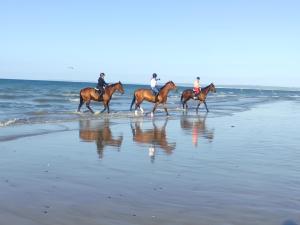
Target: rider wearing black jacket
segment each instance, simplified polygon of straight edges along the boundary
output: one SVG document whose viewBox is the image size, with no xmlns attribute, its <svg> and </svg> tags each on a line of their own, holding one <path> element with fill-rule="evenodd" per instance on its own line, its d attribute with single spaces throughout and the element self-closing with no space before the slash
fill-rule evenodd
<svg viewBox="0 0 300 225">
<path fill-rule="evenodd" d="M 104 73 L 100 73 L 100 76 L 98 80 L 97 88 L 100 95 L 100 98 L 104 93 L 104 87 L 108 85 L 109 84 L 105 82 L 104 78 L 105 74 Z"/>
</svg>

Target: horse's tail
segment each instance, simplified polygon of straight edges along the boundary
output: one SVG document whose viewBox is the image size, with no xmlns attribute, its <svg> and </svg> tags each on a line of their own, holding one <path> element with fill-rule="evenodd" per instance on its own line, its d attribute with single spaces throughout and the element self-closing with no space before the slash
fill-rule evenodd
<svg viewBox="0 0 300 225">
<path fill-rule="evenodd" d="M 81 90 L 79 94 L 80 98 L 80 104 L 84 103 L 83 102 L 83 99 L 81 91 L 82 92 Z"/>
<path fill-rule="evenodd" d="M 134 95 L 131 103 L 130 110 L 131 111 L 132 111 L 132 107 L 135 102 L 136 98 L 135 93 L 134 91 Z"/>
<path fill-rule="evenodd" d="M 184 95 L 183 97 L 184 93 L 184 90 L 181 95 L 181 100 L 180 98 L 181 103 L 183 103 L 183 99 Z"/>
<path fill-rule="evenodd" d="M 77 112 L 80 112 L 80 109 L 83 104 L 84 101 L 82 95 L 82 90 L 79 92 L 80 102 L 78 106 Z"/>
</svg>

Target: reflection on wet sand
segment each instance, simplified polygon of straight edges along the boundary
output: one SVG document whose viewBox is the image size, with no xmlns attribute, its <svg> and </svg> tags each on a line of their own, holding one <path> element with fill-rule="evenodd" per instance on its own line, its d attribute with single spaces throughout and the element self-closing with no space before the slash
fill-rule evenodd
<svg viewBox="0 0 300 225">
<path fill-rule="evenodd" d="M 206 126 L 206 119 L 207 115 L 206 113 L 204 117 L 202 117 L 198 115 L 194 117 L 191 117 L 187 115 L 182 115 L 180 121 L 180 123 L 182 130 L 186 131 L 187 133 L 192 135 L 192 142 L 196 148 L 198 145 L 198 139 L 199 137 L 203 137 L 211 142 L 213 142 L 212 141 L 214 137 L 214 129 L 208 129 Z"/>
<path fill-rule="evenodd" d="M 79 121 L 79 136 L 82 141 L 91 142 L 95 141 L 96 143 L 97 148 L 97 152 L 100 158 L 102 159 L 105 146 L 110 146 L 116 148 L 119 152 L 123 139 L 123 135 L 115 137 L 112 134 L 112 132 L 110 128 L 110 124 L 109 119 L 104 119 L 104 121 L 99 121 L 83 120 Z"/>
<path fill-rule="evenodd" d="M 131 126 L 133 137 L 133 141 L 137 143 L 150 145 L 149 146 L 149 155 L 153 161 L 155 157 L 156 147 L 163 149 L 166 154 L 172 154 L 172 152 L 176 147 L 176 143 L 174 142 L 168 142 L 167 137 L 166 127 L 168 122 L 168 119 L 166 119 L 162 127 L 157 126 L 155 120 L 152 120 L 152 124 L 153 128 L 147 129 L 143 129 L 141 128 L 142 124 L 142 121 L 139 121 L 131 122 Z"/>
</svg>

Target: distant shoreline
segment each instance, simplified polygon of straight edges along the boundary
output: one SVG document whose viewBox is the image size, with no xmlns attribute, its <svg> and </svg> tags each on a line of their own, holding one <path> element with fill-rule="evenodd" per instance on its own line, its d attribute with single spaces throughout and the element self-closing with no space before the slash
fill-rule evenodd
<svg viewBox="0 0 300 225">
<path fill-rule="evenodd" d="M 217 85 L 217 88 L 242 89 L 264 90 L 278 90 L 285 91 L 283 90 L 290 91 L 300 91 L 300 87 L 292 87 L 278 86 L 274 86 L 254 85 L 230 85 L 218 84 L 214 83 Z M 18 81 L 16 80 L 24 81 L 43 82 L 52 82 L 71 83 L 81 83 L 92 84 L 96 84 L 96 80 L 95 82 L 87 81 L 77 81 L 57 80 L 43 80 L 23 79 L 3 78 L 0 77 L 0 81 L 3 80 L 9 80 Z M 177 86 L 182 87 L 191 87 L 193 83 L 177 83 Z M 122 82 L 123 84 L 130 85 L 140 85 L 144 86 L 149 84 L 139 83 L 130 83 Z M 205 86 L 209 84 L 204 84 L 201 86 Z"/>
</svg>

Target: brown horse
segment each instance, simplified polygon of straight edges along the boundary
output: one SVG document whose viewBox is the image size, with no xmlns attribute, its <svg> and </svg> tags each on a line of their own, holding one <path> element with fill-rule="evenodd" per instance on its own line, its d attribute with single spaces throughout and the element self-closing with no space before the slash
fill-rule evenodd
<svg viewBox="0 0 300 225">
<path fill-rule="evenodd" d="M 123 140 L 123 135 L 118 136 L 114 137 L 112 132 L 110 128 L 110 123 L 109 119 L 106 119 L 102 122 L 97 121 L 85 120 L 79 121 L 79 136 L 82 141 L 87 142 L 94 142 L 96 143 L 97 151 L 99 158 L 103 158 L 103 153 L 106 146 L 109 146 L 115 148 L 119 151 Z"/>
<path fill-rule="evenodd" d="M 193 99 L 199 101 L 198 105 L 197 106 L 196 111 L 198 112 L 199 107 L 201 103 L 202 102 L 203 102 L 206 108 L 207 112 L 209 112 L 206 102 L 206 98 L 209 92 L 211 92 L 215 93 L 216 91 L 216 89 L 213 83 L 212 83 L 204 88 L 202 88 L 200 93 L 197 98 L 198 99 L 194 99 L 194 93 L 192 89 L 187 89 L 182 92 L 181 98 L 181 102 L 184 110 L 188 108 L 187 101 L 190 101 L 188 100 Z"/>
<path fill-rule="evenodd" d="M 123 86 L 121 82 L 119 81 L 120 82 L 109 85 L 105 88 L 105 92 L 101 98 L 98 92 L 95 88 L 88 87 L 80 90 L 80 101 L 77 112 L 80 112 L 80 109 L 84 102 L 85 104 L 86 102 L 86 107 L 88 108 L 91 113 L 93 113 L 95 112 L 91 109 L 90 104 L 91 100 L 100 102 L 101 101 L 103 102 L 104 108 L 101 112 L 102 113 L 107 109 L 108 114 L 110 111 L 109 107 L 109 103 L 111 99 L 113 94 L 116 90 L 123 94 L 124 92 Z"/>
<path fill-rule="evenodd" d="M 169 81 L 161 88 L 157 96 L 154 95 L 151 89 L 139 89 L 134 92 L 134 96 L 131 104 L 130 111 L 132 110 L 132 107 L 135 102 L 135 109 L 136 111 L 138 107 L 140 109 L 142 113 L 144 112 L 142 108 L 140 107 L 141 103 L 145 100 L 149 102 L 155 103 L 155 104 L 151 113 L 151 117 L 159 104 L 163 104 L 164 109 L 167 115 L 169 115 L 165 104 L 166 104 L 167 99 L 169 91 L 174 89 L 177 87 L 176 86 L 173 81 Z M 134 112 L 137 114 L 137 111 Z"/>
</svg>

